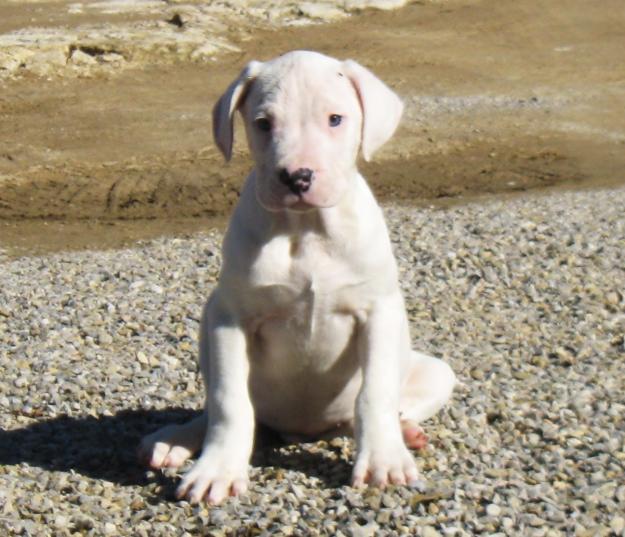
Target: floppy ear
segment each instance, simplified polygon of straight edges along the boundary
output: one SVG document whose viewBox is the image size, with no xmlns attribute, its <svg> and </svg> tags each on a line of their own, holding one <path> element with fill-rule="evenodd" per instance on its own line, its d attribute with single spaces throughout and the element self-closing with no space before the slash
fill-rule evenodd
<svg viewBox="0 0 625 537">
<path fill-rule="evenodd" d="M 252 61 L 245 67 L 236 80 L 232 82 L 226 91 L 218 100 L 213 109 L 213 135 L 216 144 L 223 154 L 227 162 L 230 160 L 232 153 L 234 129 L 234 113 L 242 104 L 251 83 L 261 70 L 262 62 Z"/>
<path fill-rule="evenodd" d="M 346 60 L 343 64 L 344 73 L 351 81 L 359 97 L 363 115 L 361 149 L 365 160 L 369 160 L 374 152 L 390 139 L 398 126 L 403 110 L 403 103 L 396 94 L 370 71 L 352 60 Z"/>
</svg>

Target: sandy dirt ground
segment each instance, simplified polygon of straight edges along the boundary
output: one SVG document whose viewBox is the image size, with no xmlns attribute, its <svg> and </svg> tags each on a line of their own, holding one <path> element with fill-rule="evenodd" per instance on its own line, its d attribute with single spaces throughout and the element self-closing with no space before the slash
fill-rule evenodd
<svg viewBox="0 0 625 537">
<path fill-rule="evenodd" d="M 478 196 L 549 187 L 597 187 L 625 182 L 625 11 L 620 0 L 565 0 L 555 3 L 522 0 L 515 2 L 451 0 L 442 2 L 417 2 L 393 11 L 357 10 L 330 17 L 334 22 L 312 25 L 316 15 L 292 9 L 290 24 L 260 24 L 240 10 L 231 24 L 215 23 L 216 41 L 224 45 L 204 56 L 193 53 L 130 49 L 105 45 L 63 44 L 67 67 L 45 71 L 29 70 L 25 59 L 0 73 L 0 247 L 19 253 L 88 247 L 112 247 L 155 235 L 188 233 L 222 221 L 230 212 L 250 163 L 243 139 L 238 139 L 233 160 L 226 166 L 211 141 L 210 110 L 217 97 L 248 60 L 269 58 L 291 49 L 310 48 L 341 58 L 353 58 L 372 69 L 406 100 L 406 114 L 396 137 L 362 169 L 380 200 L 412 204 L 454 203 Z M 171 1 L 165 13 L 157 7 L 141 12 L 93 13 L 66 2 L 7 3 L 0 10 L 0 61 L 4 37 L 25 36 L 33 25 L 69 33 L 85 24 L 111 27 L 139 22 L 163 28 L 181 38 L 192 34 L 192 20 Z M 72 18 L 60 16 L 72 9 Z"/>
</svg>

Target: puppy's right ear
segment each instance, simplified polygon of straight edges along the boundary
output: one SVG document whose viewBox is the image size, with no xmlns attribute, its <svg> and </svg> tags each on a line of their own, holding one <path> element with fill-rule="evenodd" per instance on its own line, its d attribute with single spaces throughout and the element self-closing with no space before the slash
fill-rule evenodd
<svg viewBox="0 0 625 537">
<path fill-rule="evenodd" d="M 220 98 L 215 105 L 213 109 L 213 135 L 216 144 L 223 154 L 227 162 L 230 160 L 232 153 L 234 129 L 234 113 L 242 104 L 252 81 L 256 78 L 262 66 L 262 62 L 251 61 L 243 70 L 235 81 L 233 81 L 226 91 Z"/>
</svg>

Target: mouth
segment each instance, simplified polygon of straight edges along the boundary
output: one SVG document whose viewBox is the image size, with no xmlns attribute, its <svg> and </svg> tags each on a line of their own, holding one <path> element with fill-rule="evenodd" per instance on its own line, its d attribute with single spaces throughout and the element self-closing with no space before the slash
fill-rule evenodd
<svg viewBox="0 0 625 537">
<path fill-rule="evenodd" d="M 256 181 L 256 193 L 259 203 L 266 209 L 272 212 L 281 211 L 307 212 L 331 207 L 336 204 L 336 196 L 328 195 L 333 193 L 328 191 L 319 181 L 311 182 L 311 184 L 300 185 L 296 188 L 282 181 L 274 181 L 269 185 L 263 181 Z"/>
<path fill-rule="evenodd" d="M 282 201 L 285 209 L 300 212 L 322 208 L 322 206 L 309 200 L 306 192 L 298 193 L 289 192 L 283 197 Z"/>
<path fill-rule="evenodd" d="M 258 189 L 256 195 L 258 201 L 262 207 L 271 212 L 291 211 L 298 212 L 305 212 L 321 208 L 321 206 L 313 201 L 307 193 L 294 193 L 288 189 L 284 189 L 280 188 L 269 192 Z"/>
</svg>

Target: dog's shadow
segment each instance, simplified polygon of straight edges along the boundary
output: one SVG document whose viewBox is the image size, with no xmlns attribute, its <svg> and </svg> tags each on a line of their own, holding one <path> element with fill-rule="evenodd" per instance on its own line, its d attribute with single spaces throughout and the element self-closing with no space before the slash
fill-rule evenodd
<svg viewBox="0 0 625 537">
<path fill-rule="evenodd" d="M 137 462 L 136 449 L 142 437 L 165 425 L 173 423 L 183 423 L 197 416 L 199 412 L 181 408 L 172 408 L 164 410 L 124 410 L 110 416 L 61 417 L 41 420 L 20 429 L 0 430 L 0 465 L 15 465 L 26 464 L 39 467 L 49 471 L 72 471 L 88 477 L 110 481 L 124 486 L 147 485 L 156 480 L 162 482 L 165 496 L 170 496 L 174 483 L 173 478 L 149 471 Z M 319 478 L 323 487 L 335 487 L 346 483 L 350 472 L 350 465 L 345 459 L 333 454 L 332 448 L 318 451 L 280 449 L 285 446 L 277 434 L 258 426 L 252 462 L 254 466 L 278 468 L 303 472 L 309 476 Z"/>
</svg>

